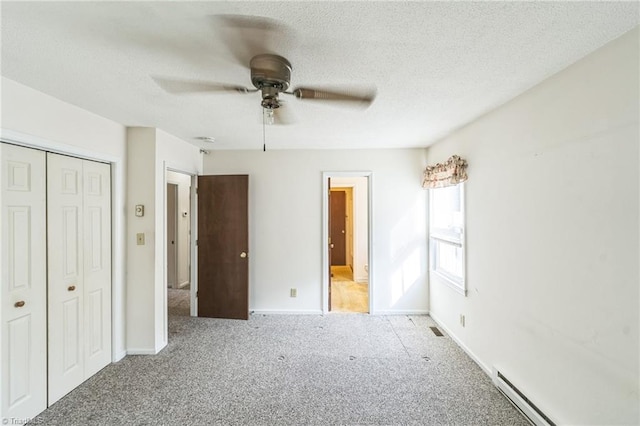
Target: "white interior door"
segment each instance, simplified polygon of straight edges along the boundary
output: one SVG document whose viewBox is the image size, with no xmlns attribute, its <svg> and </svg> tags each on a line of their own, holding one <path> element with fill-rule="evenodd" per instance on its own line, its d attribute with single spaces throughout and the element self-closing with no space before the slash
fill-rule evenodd
<svg viewBox="0 0 640 426">
<path fill-rule="evenodd" d="M 1 191 L 0 230 L 0 275 L 1 279 L 0 300 L 1 319 L 0 336 L 0 384 L 0 418 L 28 419 L 33 417 L 46 408 L 46 277 L 45 152 L 1 143 L 0 148 Z"/>
<path fill-rule="evenodd" d="M 47 162 L 48 170 L 47 184 L 48 188 L 48 329 L 48 372 L 49 406 L 84 381 L 83 333 L 84 302 L 83 249 L 82 245 L 83 219 L 82 160 L 55 154 L 48 154 Z"/>
<path fill-rule="evenodd" d="M 48 251 L 49 255 L 48 270 L 48 372 L 49 406 L 110 362 L 111 356 L 111 292 L 110 169 L 109 165 L 48 153 L 47 160 Z"/>
<path fill-rule="evenodd" d="M 84 256 L 83 267 L 84 283 L 83 294 L 84 300 L 85 348 L 85 379 L 91 376 L 111 362 L 111 212 L 110 166 L 106 164 L 83 160 L 83 215 L 84 219 L 83 236 L 83 245 Z"/>
</svg>

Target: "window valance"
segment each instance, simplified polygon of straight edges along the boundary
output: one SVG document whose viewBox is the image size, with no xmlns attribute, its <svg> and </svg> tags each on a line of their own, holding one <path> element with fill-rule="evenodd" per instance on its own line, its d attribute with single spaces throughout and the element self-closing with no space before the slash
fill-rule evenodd
<svg viewBox="0 0 640 426">
<path fill-rule="evenodd" d="M 439 163 L 425 168 L 422 186 L 427 189 L 444 187 L 458 184 L 467 180 L 467 174 L 466 170 L 467 166 L 467 161 L 456 155 L 452 155 L 445 163 Z"/>
</svg>

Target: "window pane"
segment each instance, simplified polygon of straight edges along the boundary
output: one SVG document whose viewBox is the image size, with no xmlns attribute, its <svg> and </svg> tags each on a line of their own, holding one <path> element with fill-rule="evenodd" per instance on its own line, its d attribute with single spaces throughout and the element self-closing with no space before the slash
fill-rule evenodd
<svg viewBox="0 0 640 426">
<path fill-rule="evenodd" d="M 430 189 L 430 232 L 431 242 L 430 246 L 431 252 L 430 269 L 438 275 L 445 283 L 461 293 L 466 294 L 464 255 L 464 219 L 463 215 L 464 207 L 463 195 L 464 191 L 463 184 L 435 189 Z"/>
<path fill-rule="evenodd" d="M 448 187 L 435 189 L 431 189 L 431 206 L 430 225 L 432 229 L 446 230 L 460 234 L 463 226 L 461 192 L 460 185 L 456 185 Z"/>
<path fill-rule="evenodd" d="M 463 274 L 463 265 L 462 248 L 457 246 L 441 242 L 436 242 L 434 249 L 437 250 L 435 269 L 440 272 L 444 272 L 453 276 L 456 277 L 462 278 Z"/>
</svg>

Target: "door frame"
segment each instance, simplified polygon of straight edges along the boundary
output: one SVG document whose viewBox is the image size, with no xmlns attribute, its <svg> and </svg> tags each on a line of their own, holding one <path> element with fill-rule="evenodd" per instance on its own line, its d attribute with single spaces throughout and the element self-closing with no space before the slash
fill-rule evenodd
<svg viewBox="0 0 640 426">
<path fill-rule="evenodd" d="M 165 207 L 165 212 L 163 215 L 163 228 L 166 234 L 167 224 L 166 206 L 167 204 L 167 184 L 171 182 L 167 178 L 167 172 L 169 171 L 182 174 L 190 177 L 190 230 L 191 232 L 189 241 L 190 261 L 190 316 L 197 316 L 197 289 L 198 285 L 197 280 L 197 251 L 196 242 L 198 237 L 197 230 L 197 206 L 196 202 L 197 186 L 197 172 L 184 170 L 177 167 L 173 167 L 165 161 L 163 175 L 163 204 Z M 168 342 L 168 292 L 166 283 L 168 274 L 168 266 L 167 262 L 168 251 L 166 235 L 163 241 L 163 282 L 164 294 L 163 315 L 164 321 L 165 342 Z"/>
<path fill-rule="evenodd" d="M 0 128 L 0 140 L 7 143 L 73 157 L 110 164 L 111 168 L 111 237 L 112 241 L 111 254 L 111 318 L 112 326 L 111 341 L 112 345 L 111 362 L 117 362 L 126 356 L 125 329 L 126 329 L 125 318 L 126 307 L 125 302 L 125 274 L 123 265 L 125 261 L 124 218 L 122 214 L 124 210 L 124 192 L 125 188 L 124 173 L 126 169 L 124 159 L 104 153 L 98 152 L 75 146 L 55 142 L 35 136 L 11 130 Z"/>
<path fill-rule="evenodd" d="M 368 221 L 367 225 L 368 247 L 368 281 L 369 303 L 369 315 L 375 314 L 374 309 L 374 284 L 373 241 L 373 171 L 322 171 L 322 231 L 321 242 L 322 264 L 322 311 L 325 315 L 329 313 L 329 287 L 330 283 L 329 264 L 329 249 L 328 247 L 329 235 L 328 223 L 329 219 L 329 180 L 332 178 L 349 177 L 362 177 L 367 178 L 367 213 Z"/>
</svg>

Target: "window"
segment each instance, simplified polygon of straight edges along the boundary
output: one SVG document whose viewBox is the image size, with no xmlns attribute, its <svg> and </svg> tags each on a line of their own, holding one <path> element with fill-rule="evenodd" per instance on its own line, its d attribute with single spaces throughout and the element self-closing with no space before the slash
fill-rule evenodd
<svg viewBox="0 0 640 426">
<path fill-rule="evenodd" d="M 429 230 L 431 259 L 430 264 L 431 274 L 439 277 L 443 282 L 462 294 L 466 294 L 465 272 L 464 213 L 464 184 L 460 184 L 429 190 L 430 196 L 430 225 Z"/>
</svg>

